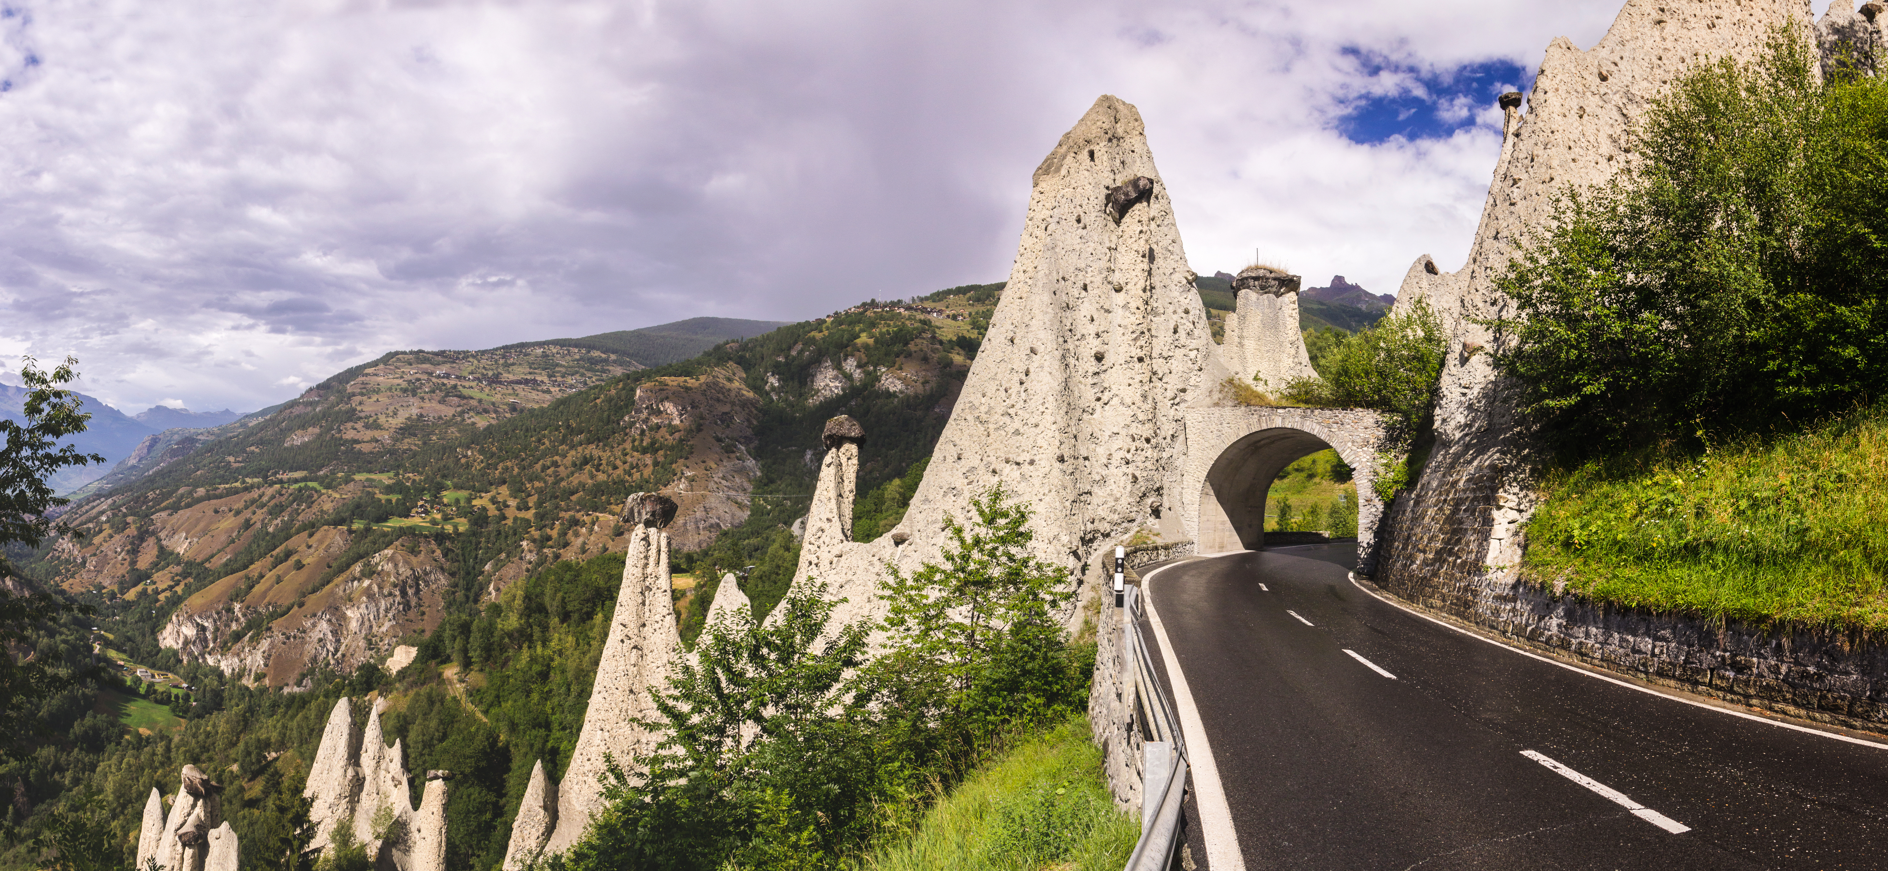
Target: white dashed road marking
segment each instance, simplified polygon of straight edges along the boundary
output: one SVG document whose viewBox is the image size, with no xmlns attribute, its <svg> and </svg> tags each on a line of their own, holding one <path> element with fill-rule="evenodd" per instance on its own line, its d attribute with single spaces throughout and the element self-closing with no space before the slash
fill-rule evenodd
<svg viewBox="0 0 1888 871">
<path fill-rule="evenodd" d="M 1261 583 L 1258 585 L 1261 590 L 1265 592 L 1269 592 L 1269 588 L 1265 583 Z"/>
<path fill-rule="evenodd" d="M 1626 808 L 1635 815 L 1673 834 L 1688 832 L 1690 828 L 1638 803 L 1627 796 L 1564 765 L 1536 751 L 1526 750 L 1521 753 L 1555 772 Z"/>
<path fill-rule="evenodd" d="M 1395 675 L 1368 660 L 1354 651 L 1349 649 L 1344 649 L 1343 652 L 1362 664 L 1385 678 L 1396 679 Z"/>
<path fill-rule="evenodd" d="M 1302 623 L 1307 626 L 1314 626 L 1311 622 L 1295 612 L 1288 609 L 1287 613 Z"/>
</svg>

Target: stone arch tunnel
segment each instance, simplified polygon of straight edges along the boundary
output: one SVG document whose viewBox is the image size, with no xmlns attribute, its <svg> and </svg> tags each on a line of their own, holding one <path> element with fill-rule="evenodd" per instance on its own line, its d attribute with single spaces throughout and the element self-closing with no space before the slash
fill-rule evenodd
<svg viewBox="0 0 1888 871">
<path fill-rule="evenodd" d="M 1200 554 L 1259 549 L 1263 546 L 1267 492 L 1274 478 L 1294 460 L 1331 448 L 1353 469 L 1358 495 L 1359 558 L 1368 560 L 1383 506 L 1373 486 L 1378 454 L 1385 442 L 1386 417 L 1367 410 L 1266 407 L 1196 409 L 1186 415 L 1184 458 L 1181 468 L 1181 517 Z"/>
</svg>

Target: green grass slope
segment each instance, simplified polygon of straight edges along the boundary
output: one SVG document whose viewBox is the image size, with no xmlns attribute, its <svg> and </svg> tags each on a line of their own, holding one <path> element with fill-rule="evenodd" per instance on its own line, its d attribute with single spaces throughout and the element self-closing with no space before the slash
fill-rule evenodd
<svg viewBox="0 0 1888 871">
<path fill-rule="evenodd" d="M 1524 573 L 1534 583 L 1621 605 L 1768 625 L 1788 624 L 1877 632 L 1888 629 L 1888 529 L 1879 521 L 1888 511 L 1888 412 L 1878 410 L 1833 420 L 1799 434 L 1705 451 L 1592 463 L 1549 480 L 1546 500 L 1528 525 Z"/>
<path fill-rule="evenodd" d="M 992 871 L 1046 868 L 1085 871 L 1122 868 L 1140 837 L 1139 821 L 1115 809 L 1104 776 L 1100 750 L 1090 742 L 1087 720 L 1077 717 L 1045 734 L 1034 737 L 988 763 L 923 814 L 914 832 L 879 846 L 861 865 L 871 871 Z"/>
</svg>

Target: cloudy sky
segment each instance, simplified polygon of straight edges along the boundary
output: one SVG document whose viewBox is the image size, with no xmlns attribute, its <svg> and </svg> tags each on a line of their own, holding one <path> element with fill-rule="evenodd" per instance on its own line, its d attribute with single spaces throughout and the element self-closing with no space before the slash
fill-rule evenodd
<svg viewBox="0 0 1888 871">
<path fill-rule="evenodd" d="M 1527 84 L 1553 36 L 1589 46 L 1601 37 L 1622 0 L 1383 0 L 1258 2 L 1089 0 L 554 2 L 183 0 L 0 0 L 0 364 L 16 369 L 18 354 L 80 358 L 85 390 L 129 412 L 156 404 L 249 410 L 281 401 L 340 369 L 397 348 L 470 348 L 639 327 L 700 315 L 798 320 L 873 298 L 901 297 L 1007 275 L 1034 166 L 1100 93 L 1117 94 L 1140 108 L 1196 271 L 1235 270 L 1259 252 L 1321 285 L 1333 273 L 1388 293 L 1417 254 L 1430 253 L 1451 269 L 1464 259 L 1499 145 L 1497 93 Z"/>
</svg>

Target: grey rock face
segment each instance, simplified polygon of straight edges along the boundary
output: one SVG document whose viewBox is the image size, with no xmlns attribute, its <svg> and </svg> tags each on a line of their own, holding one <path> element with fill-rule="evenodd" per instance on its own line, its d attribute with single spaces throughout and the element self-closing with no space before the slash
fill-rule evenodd
<svg viewBox="0 0 1888 871">
<path fill-rule="evenodd" d="M 542 760 L 538 760 L 532 772 L 518 813 L 514 821 L 504 864 L 505 871 L 518 871 L 538 859 L 555 826 L 558 805 L 557 784 L 546 775 Z"/>
<path fill-rule="evenodd" d="M 1872 75 L 1878 72 L 1883 57 L 1885 42 L 1882 26 L 1888 22 L 1880 20 L 1881 2 L 1874 0 L 1859 9 L 1850 9 L 1847 0 L 1839 0 L 1829 6 L 1824 16 L 1817 24 L 1815 30 L 1823 74 L 1829 76 L 1851 71 Z"/>
<path fill-rule="evenodd" d="M 136 867 L 133 871 L 143 871 L 149 861 L 157 858 L 160 850 L 166 821 L 161 795 L 154 786 L 149 795 L 143 812 L 136 856 Z"/>
<path fill-rule="evenodd" d="M 634 755 L 653 748 L 653 738 L 633 721 L 658 716 L 647 689 L 665 684 L 681 647 L 673 608 L 668 536 L 659 529 L 642 526 L 632 533 L 621 587 L 584 722 L 565 775 L 557 790 L 558 805 L 554 829 L 543 849 L 561 853 L 577 841 L 602 802 L 599 778 L 606 771 L 606 756 L 612 756 L 626 766 Z"/>
<path fill-rule="evenodd" d="M 737 615 L 747 614 L 751 618 L 751 600 L 741 591 L 736 575 L 729 573 L 722 577 L 717 587 L 715 595 L 705 618 L 705 625 L 712 626 L 721 620 L 735 619 Z"/>
<path fill-rule="evenodd" d="M 203 867 L 204 871 L 238 871 L 240 864 L 240 847 L 238 838 L 229 823 L 226 821 L 209 833 L 207 851 Z"/>
<path fill-rule="evenodd" d="M 1232 283 L 1236 293 L 1235 311 L 1226 319 L 1224 342 L 1220 347 L 1227 368 L 1237 377 L 1251 379 L 1264 391 L 1280 392 L 1294 380 L 1317 376 L 1310 363 L 1301 332 L 1298 299 L 1302 278 L 1267 266 L 1253 266 L 1241 271 Z"/>
</svg>

